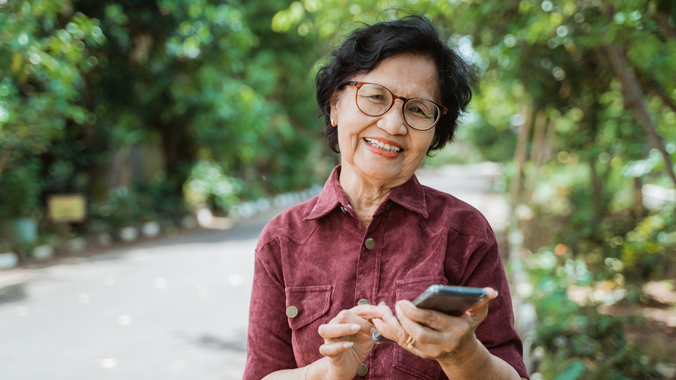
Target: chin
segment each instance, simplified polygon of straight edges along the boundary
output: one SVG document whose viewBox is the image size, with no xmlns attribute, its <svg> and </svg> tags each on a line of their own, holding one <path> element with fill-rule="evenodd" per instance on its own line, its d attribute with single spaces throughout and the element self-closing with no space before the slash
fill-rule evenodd
<svg viewBox="0 0 676 380">
<path fill-rule="evenodd" d="M 386 181 L 396 179 L 401 177 L 402 173 L 401 167 L 398 165 L 374 165 L 373 164 L 359 167 L 361 172 L 368 176 L 368 178 L 380 180 L 385 182 Z"/>
</svg>

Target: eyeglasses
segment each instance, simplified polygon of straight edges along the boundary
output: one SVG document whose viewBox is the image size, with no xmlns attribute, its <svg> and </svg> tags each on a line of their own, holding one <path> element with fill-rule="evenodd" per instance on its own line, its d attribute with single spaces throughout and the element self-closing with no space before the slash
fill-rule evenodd
<svg viewBox="0 0 676 380">
<path fill-rule="evenodd" d="M 441 115 L 447 113 L 447 108 L 430 100 L 421 98 L 407 98 L 396 95 L 382 85 L 372 83 L 352 81 L 344 82 L 344 85 L 357 87 L 356 98 L 356 102 L 357 106 L 361 112 L 369 116 L 380 116 L 388 112 L 397 98 L 403 101 L 402 112 L 405 121 L 411 128 L 422 131 L 428 130 L 434 127 L 437 123 Z"/>
</svg>

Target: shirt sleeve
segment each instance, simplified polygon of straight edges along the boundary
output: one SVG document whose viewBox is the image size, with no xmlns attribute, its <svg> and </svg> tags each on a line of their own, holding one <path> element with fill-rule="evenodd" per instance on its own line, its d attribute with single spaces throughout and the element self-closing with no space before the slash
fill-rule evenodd
<svg viewBox="0 0 676 380">
<path fill-rule="evenodd" d="M 247 348 L 247 360 L 243 380 L 259 380 L 273 372 L 284 369 L 291 369 L 297 367 L 294 357 L 291 341 L 291 330 L 288 324 L 285 309 L 285 293 L 279 244 L 274 240 L 262 245 L 259 239 L 259 246 L 256 250 L 252 293 L 250 303 Z"/>
<path fill-rule="evenodd" d="M 471 254 L 466 269 L 469 273 L 465 273 L 463 277 L 466 281 L 460 285 L 472 287 L 491 287 L 499 292 L 498 297 L 490 302 L 487 318 L 477 327 L 475 334 L 477 338 L 488 350 L 491 354 L 500 358 L 512 366 L 521 377 L 528 378 L 527 371 L 523 359 L 522 342 L 514 327 L 514 318 L 509 287 L 498 249 L 496 238 L 491 228 L 487 224 L 487 232 L 486 237 Z"/>
</svg>

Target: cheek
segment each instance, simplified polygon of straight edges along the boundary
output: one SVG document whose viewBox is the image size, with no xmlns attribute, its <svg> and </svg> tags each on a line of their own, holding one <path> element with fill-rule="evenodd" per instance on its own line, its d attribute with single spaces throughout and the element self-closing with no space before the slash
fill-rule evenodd
<svg viewBox="0 0 676 380">
<path fill-rule="evenodd" d="M 420 155 L 424 156 L 427 152 L 432 142 L 434 135 L 433 133 L 425 136 L 420 136 L 420 139 L 415 142 L 415 149 Z"/>
<path fill-rule="evenodd" d="M 358 141 L 359 140 L 355 134 L 355 131 L 345 126 L 350 125 L 348 118 L 344 118 L 340 124 L 337 127 L 339 147 L 342 154 L 350 154 L 356 150 Z"/>
</svg>

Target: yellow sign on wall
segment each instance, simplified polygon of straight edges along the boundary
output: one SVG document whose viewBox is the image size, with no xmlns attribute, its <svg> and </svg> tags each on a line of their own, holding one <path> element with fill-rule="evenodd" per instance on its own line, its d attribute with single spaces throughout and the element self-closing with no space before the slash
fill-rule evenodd
<svg viewBox="0 0 676 380">
<path fill-rule="evenodd" d="M 81 222 L 85 220 L 86 216 L 86 199 L 83 195 L 77 194 L 70 194 L 66 195 L 51 195 L 48 199 L 48 211 L 50 220 L 57 222 Z"/>
</svg>

